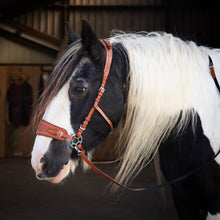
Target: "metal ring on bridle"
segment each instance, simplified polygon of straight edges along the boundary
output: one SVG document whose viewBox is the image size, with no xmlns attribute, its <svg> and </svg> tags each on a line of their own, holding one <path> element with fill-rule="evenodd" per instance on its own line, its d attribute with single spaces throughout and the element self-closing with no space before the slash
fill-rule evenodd
<svg viewBox="0 0 220 220">
<path fill-rule="evenodd" d="M 71 141 L 70 143 L 70 147 L 74 149 L 78 148 L 78 146 L 80 143 L 81 145 L 83 140 L 82 136 L 77 137 L 76 134 Z"/>
</svg>

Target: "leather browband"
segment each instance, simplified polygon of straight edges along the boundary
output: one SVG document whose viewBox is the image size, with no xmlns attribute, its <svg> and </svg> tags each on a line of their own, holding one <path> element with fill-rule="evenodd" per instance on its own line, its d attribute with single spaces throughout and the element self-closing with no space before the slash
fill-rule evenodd
<svg viewBox="0 0 220 220">
<path fill-rule="evenodd" d="M 67 139 L 72 139 L 73 137 L 69 135 L 68 134 L 66 130 L 64 129 L 49 123 L 50 122 L 44 121 L 46 120 L 41 120 L 38 127 L 36 134 L 48 137 L 55 139 L 61 140 L 63 141 Z"/>
</svg>

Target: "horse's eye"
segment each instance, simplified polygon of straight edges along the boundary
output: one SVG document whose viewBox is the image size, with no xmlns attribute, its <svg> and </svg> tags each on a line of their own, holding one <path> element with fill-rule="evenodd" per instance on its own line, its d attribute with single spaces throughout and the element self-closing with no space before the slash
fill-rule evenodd
<svg viewBox="0 0 220 220">
<path fill-rule="evenodd" d="M 82 87 L 76 87 L 74 90 L 75 93 L 78 94 L 84 94 L 82 93 L 86 92 L 86 88 Z"/>
</svg>

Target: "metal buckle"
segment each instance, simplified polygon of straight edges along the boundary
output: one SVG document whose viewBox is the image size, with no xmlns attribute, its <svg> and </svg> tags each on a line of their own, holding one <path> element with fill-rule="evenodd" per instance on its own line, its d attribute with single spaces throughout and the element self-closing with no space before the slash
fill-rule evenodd
<svg viewBox="0 0 220 220">
<path fill-rule="evenodd" d="M 75 149 L 77 151 L 78 155 L 81 153 L 83 153 L 83 151 L 78 148 L 80 147 L 76 146 L 72 149 Z"/>
<path fill-rule="evenodd" d="M 56 135 L 59 137 L 62 137 L 63 133 L 62 131 L 58 131 L 61 133 Z"/>
<path fill-rule="evenodd" d="M 85 128 L 81 127 L 84 125 L 82 124 L 81 123 L 80 128 L 81 130 L 85 131 Z"/>
<path fill-rule="evenodd" d="M 100 93 L 102 90 L 103 94 L 105 92 L 105 88 L 101 87 L 100 86 L 99 91 Z"/>
<path fill-rule="evenodd" d="M 73 149 L 75 149 L 78 153 L 78 154 L 83 152 L 78 148 L 78 144 L 80 144 L 81 145 L 83 140 L 82 136 L 77 137 L 76 135 L 74 136 L 73 137 L 73 138 L 70 143 L 70 147 Z"/>
</svg>

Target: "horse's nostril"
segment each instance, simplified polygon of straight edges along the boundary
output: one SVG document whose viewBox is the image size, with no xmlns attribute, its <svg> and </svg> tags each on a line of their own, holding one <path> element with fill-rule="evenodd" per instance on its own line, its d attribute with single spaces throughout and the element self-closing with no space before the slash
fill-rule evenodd
<svg viewBox="0 0 220 220">
<path fill-rule="evenodd" d="M 42 157 L 40 160 L 40 163 L 44 163 L 45 162 L 45 158 Z"/>
<path fill-rule="evenodd" d="M 37 174 L 37 178 L 42 179 L 46 177 L 42 171 L 41 173 Z"/>
</svg>

